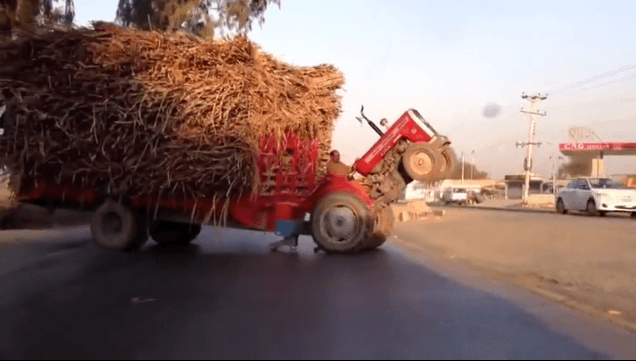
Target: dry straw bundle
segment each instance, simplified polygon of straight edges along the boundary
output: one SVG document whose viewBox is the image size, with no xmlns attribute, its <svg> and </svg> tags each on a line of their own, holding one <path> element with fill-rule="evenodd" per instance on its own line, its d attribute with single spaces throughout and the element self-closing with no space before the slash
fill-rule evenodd
<svg viewBox="0 0 636 361">
<path fill-rule="evenodd" d="M 242 36 L 222 41 L 207 41 L 182 33 L 147 32 L 97 22 L 92 29 L 48 30 L 21 36 L 19 40 L 0 44 L 0 88 L 8 102 L 11 125 L 0 142 L 0 151 L 6 158 L 9 168 L 27 178 L 90 186 L 107 185 L 113 190 L 136 195 L 177 194 L 198 197 L 231 197 L 257 190 L 257 139 L 262 134 L 273 131 L 280 135 L 286 129 L 293 129 L 305 137 L 319 137 L 322 143 L 320 168 L 324 168 L 334 122 L 340 112 L 340 99 L 336 92 L 344 82 L 340 72 L 332 66 L 294 67 L 283 63 L 260 51 L 258 47 Z"/>
</svg>

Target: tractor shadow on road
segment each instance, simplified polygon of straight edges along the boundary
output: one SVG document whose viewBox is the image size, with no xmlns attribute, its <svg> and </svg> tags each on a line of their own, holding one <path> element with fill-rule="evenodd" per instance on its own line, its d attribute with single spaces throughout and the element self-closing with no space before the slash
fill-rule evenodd
<svg viewBox="0 0 636 361">
<path fill-rule="evenodd" d="M 12 299 L 0 300 L 2 319 L 0 358 L 292 358 L 566 358 L 595 359 L 605 357 L 552 330 L 534 317 L 506 300 L 460 284 L 411 261 L 389 247 L 356 256 L 328 256 L 322 253 L 314 254 L 310 239 L 303 239 L 297 253 L 270 253 L 265 244 L 271 237 L 255 232 L 232 232 L 230 240 L 219 243 L 209 241 L 209 233 L 202 231 L 202 238 L 187 247 L 146 246 L 140 253 L 109 252 L 92 246 L 76 248 L 41 266 L 0 278 L 0 289 L 13 295 Z"/>
</svg>

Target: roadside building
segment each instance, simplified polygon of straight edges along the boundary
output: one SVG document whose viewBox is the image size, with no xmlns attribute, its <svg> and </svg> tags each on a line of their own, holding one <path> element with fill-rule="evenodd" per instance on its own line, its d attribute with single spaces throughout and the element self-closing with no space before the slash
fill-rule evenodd
<svg viewBox="0 0 636 361">
<path fill-rule="evenodd" d="M 525 186 L 525 174 L 521 174 L 519 175 L 507 175 L 504 177 L 507 188 L 507 199 L 523 199 L 523 190 Z M 530 179 L 529 194 L 541 194 L 543 191 L 543 185 L 544 181 L 542 177 L 541 177 L 536 174 L 531 174 Z"/>
</svg>

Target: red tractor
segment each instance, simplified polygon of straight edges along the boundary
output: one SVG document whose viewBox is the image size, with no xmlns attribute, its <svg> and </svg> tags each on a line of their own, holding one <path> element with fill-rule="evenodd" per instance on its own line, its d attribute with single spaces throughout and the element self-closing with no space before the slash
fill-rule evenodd
<svg viewBox="0 0 636 361">
<path fill-rule="evenodd" d="M 317 245 L 316 249 L 331 253 L 355 253 L 380 247 L 392 232 L 394 219 L 390 205 L 397 200 L 401 191 L 413 180 L 429 182 L 441 179 L 452 167 L 454 158 L 450 152 L 450 141 L 436 132 L 415 109 L 406 112 L 384 133 L 360 111 L 362 116 L 381 137 L 366 154 L 355 162 L 349 177 L 330 175 L 319 177 L 317 173 L 319 150 L 318 140 L 302 140 L 289 130 L 281 139 L 272 134 L 263 135 L 260 140 L 258 161 L 260 184 L 258 195 L 223 202 L 211 197 L 206 199 L 187 199 L 172 197 L 131 197 L 109 194 L 106 190 L 60 184 L 49 184 L 42 182 L 22 182 L 17 195 L 20 202 L 36 204 L 50 208 L 61 207 L 93 211 L 91 229 L 95 242 L 106 249 L 125 251 L 139 249 L 150 238 L 160 244 L 188 244 L 196 238 L 204 224 L 217 224 L 216 220 L 223 218 L 227 227 L 274 232 L 283 237 L 282 241 L 271 244 L 272 251 L 283 246 L 297 247 L 299 235 L 311 235 Z M 354 179 L 356 173 L 362 177 Z"/>
</svg>

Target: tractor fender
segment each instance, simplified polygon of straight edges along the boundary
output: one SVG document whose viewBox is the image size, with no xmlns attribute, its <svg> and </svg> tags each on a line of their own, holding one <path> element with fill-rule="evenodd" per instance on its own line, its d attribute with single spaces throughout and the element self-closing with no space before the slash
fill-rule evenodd
<svg viewBox="0 0 636 361">
<path fill-rule="evenodd" d="M 300 207 L 304 212 L 311 212 L 315 207 L 320 199 L 327 194 L 334 192 L 346 192 L 355 194 L 359 197 L 371 208 L 373 207 L 373 202 L 363 185 L 358 182 L 349 180 L 345 177 L 330 174 L 326 176 L 321 185 L 304 200 Z"/>
</svg>

